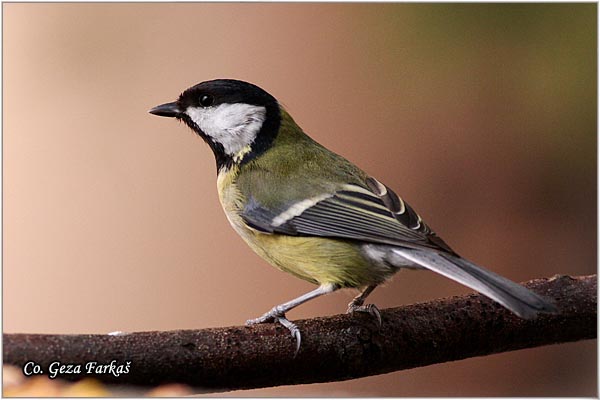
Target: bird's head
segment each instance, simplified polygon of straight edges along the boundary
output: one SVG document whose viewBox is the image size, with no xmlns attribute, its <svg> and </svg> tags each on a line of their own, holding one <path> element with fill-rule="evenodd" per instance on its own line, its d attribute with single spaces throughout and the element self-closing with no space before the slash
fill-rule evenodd
<svg viewBox="0 0 600 400">
<path fill-rule="evenodd" d="M 243 81 L 227 79 L 219 79 L 200 83 L 185 90 L 179 97 L 177 101 L 160 105 L 153 108 L 148 112 L 159 116 L 176 118 L 184 122 L 207 142 L 215 154 L 218 169 L 228 168 L 233 164 L 245 162 L 265 151 L 271 144 L 278 132 L 281 120 L 279 104 L 273 96 L 257 86 Z"/>
</svg>

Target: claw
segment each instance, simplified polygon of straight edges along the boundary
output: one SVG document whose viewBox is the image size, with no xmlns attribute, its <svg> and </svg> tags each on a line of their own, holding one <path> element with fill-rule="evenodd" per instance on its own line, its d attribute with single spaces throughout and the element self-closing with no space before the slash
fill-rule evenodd
<svg viewBox="0 0 600 400">
<path fill-rule="evenodd" d="M 348 307 L 347 313 L 352 314 L 355 312 L 362 312 L 367 313 L 376 318 L 378 327 L 381 328 L 382 324 L 382 319 L 381 314 L 379 310 L 375 304 L 359 305 L 352 303 L 350 303 Z"/>
<path fill-rule="evenodd" d="M 283 316 L 277 318 L 278 322 L 289 330 L 290 330 L 291 335 L 296 339 L 296 349 L 294 354 L 294 358 L 296 357 L 299 351 L 301 343 L 301 334 L 299 328 L 295 324 L 291 322 Z"/>
<path fill-rule="evenodd" d="M 273 321 L 278 322 L 289 330 L 292 335 L 296 340 L 296 349 L 294 357 L 298 354 L 301 342 L 301 333 L 297 326 L 285 318 L 285 313 L 294 308 L 316 297 L 327 294 L 339 289 L 339 286 L 335 284 L 323 284 L 316 289 L 292 300 L 274 307 L 268 312 L 258 318 L 246 321 L 246 325 L 251 325 Z"/>
<path fill-rule="evenodd" d="M 380 328 L 382 327 L 382 319 L 380 311 L 377 306 L 373 304 L 370 304 L 366 306 L 368 308 L 368 312 L 377 319 L 379 329 Z"/>
<path fill-rule="evenodd" d="M 246 321 L 246 325 L 253 325 L 262 323 L 273 322 L 279 322 L 283 326 L 289 330 L 291 334 L 296 340 L 296 349 L 294 354 L 294 358 L 296 357 L 299 351 L 301 343 L 301 334 L 299 328 L 295 324 L 291 322 L 286 318 L 284 313 L 279 312 L 275 306 L 274 308 L 260 317 L 255 319 L 251 319 Z"/>
</svg>

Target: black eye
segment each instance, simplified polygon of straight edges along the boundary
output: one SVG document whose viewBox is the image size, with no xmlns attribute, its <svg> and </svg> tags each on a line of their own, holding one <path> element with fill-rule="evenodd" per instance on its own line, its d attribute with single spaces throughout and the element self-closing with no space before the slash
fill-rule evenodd
<svg viewBox="0 0 600 400">
<path fill-rule="evenodd" d="M 204 95 L 200 96 L 200 105 L 204 107 L 208 107 L 212 105 L 214 101 L 214 100 L 213 96 L 209 95 Z"/>
</svg>

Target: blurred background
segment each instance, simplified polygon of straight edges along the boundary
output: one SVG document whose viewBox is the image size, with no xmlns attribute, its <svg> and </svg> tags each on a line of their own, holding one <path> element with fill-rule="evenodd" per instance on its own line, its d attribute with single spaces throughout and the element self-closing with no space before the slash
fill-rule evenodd
<svg viewBox="0 0 600 400">
<path fill-rule="evenodd" d="M 276 96 L 311 137 L 353 161 L 400 193 L 457 252 L 515 281 L 562 274 L 591 274 L 596 272 L 596 129 L 597 93 L 596 4 L 30 4 L 3 3 L 3 87 L 4 201 L 3 332 L 84 333 L 186 329 L 238 325 L 314 287 L 271 267 L 254 254 L 230 228 L 217 200 L 214 158 L 207 146 L 184 125 L 146 113 L 152 106 L 174 100 L 184 88 L 205 80 L 228 77 L 254 82 Z M 595 340 L 494 355 L 344 382 L 233 392 L 237 396 L 597 396 Z M 370 297 L 381 309 L 469 292 L 466 288 L 431 273 L 406 271 Z M 346 291 L 312 301 L 288 314 L 293 320 L 342 313 L 355 293 Z"/>
</svg>

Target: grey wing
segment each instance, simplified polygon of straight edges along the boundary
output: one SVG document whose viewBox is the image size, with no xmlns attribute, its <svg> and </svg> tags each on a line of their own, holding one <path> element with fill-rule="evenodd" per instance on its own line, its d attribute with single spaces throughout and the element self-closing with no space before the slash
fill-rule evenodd
<svg viewBox="0 0 600 400">
<path fill-rule="evenodd" d="M 273 212 L 265 209 L 254 201 L 249 202 L 243 215 L 249 225 L 264 232 L 292 235 L 317 236 L 348 239 L 381 245 L 388 254 L 388 260 L 394 265 L 407 265 L 406 261 L 431 270 L 476 290 L 498 302 L 523 318 L 533 318 L 540 312 L 554 313 L 557 309 L 544 299 L 520 285 L 474 264 L 458 255 L 424 223 L 415 211 L 386 186 L 372 178 L 368 178 L 366 182 L 369 189 L 355 185 L 348 185 L 335 193 L 297 202 L 280 212 Z"/>
<path fill-rule="evenodd" d="M 374 243 L 421 248 L 431 248 L 455 254 L 422 220 L 414 210 L 391 190 L 373 178 L 368 178 L 365 187 L 348 183 L 335 193 L 327 194 L 310 199 L 304 199 L 289 205 L 286 209 L 277 211 L 267 210 L 251 198 L 243 213 L 243 217 L 250 226 L 264 232 L 292 235 L 328 237 L 355 240 Z"/>
</svg>

